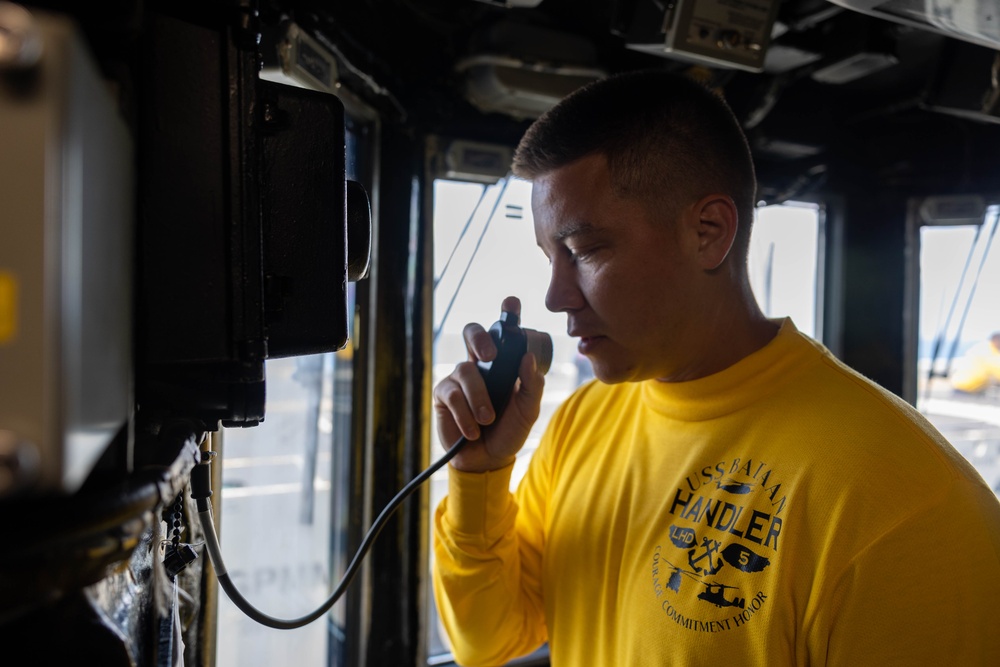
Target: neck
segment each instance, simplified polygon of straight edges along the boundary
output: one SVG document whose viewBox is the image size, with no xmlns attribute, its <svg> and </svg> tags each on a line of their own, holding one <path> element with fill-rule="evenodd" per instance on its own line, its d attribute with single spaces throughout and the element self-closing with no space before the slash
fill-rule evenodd
<svg viewBox="0 0 1000 667">
<path fill-rule="evenodd" d="M 668 377 L 660 378 L 661 381 L 676 382 L 694 380 L 722 371 L 764 347 L 777 335 L 780 325 L 766 318 L 757 304 L 748 285 L 744 283 L 741 289 L 726 291 L 732 298 L 711 300 L 695 333 L 697 340 L 692 341 L 694 353 L 690 358 L 696 361 Z"/>
</svg>

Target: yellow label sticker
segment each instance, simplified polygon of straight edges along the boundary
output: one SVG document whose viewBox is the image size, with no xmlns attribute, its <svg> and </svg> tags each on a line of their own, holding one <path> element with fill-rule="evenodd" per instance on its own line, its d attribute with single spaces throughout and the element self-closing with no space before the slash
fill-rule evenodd
<svg viewBox="0 0 1000 667">
<path fill-rule="evenodd" d="M 14 340 L 17 332 L 18 318 L 18 285 L 15 277 L 12 273 L 0 270 L 0 345 L 6 344 Z"/>
</svg>

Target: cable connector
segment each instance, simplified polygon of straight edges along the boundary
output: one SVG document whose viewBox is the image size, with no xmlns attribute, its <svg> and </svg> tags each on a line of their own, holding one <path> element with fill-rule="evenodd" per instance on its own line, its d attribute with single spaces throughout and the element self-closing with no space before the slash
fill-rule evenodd
<svg viewBox="0 0 1000 667">
<path fill-rule="evenodd" d="M 197 508 L 199 512 L 207 511 L 210 506 L 209 499 L 213 494 L 211 486 L 211 459 L 218 455 L 215 451 L 203 451 L 201 454 L 201 460 L 194 468 L 191 473 L 191 497 L 197 502 Z"/>
<path fill-rule="evenodd" d="M 191 544 L 181 543 L 176 548 L 172 545 L 167 548 L 167 552 L 163 561 L 164 566 L 168 574 L 172 579 L 190 563 L 197 559 L 198 554 Z"/>
</svg>

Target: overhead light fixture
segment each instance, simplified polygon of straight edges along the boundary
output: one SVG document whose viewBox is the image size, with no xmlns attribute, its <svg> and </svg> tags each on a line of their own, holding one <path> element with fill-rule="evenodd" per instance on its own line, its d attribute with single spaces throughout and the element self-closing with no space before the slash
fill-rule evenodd
<svg viewBox="0 0 1000 667">
<path fill-rule="evenodd" d="M 897 64 L 898 60 L 893 54 L 878 52 L 860 52 L 814 71 L 811 76 L 817 82 L 836 85 L 845 84 L 860 79 Z"/>
<path fill-rule="evenodd" d="M 329 50 L 296 24 L 289 21 L 281 27 L 275 52 L 277 62 L 266 62 L 260 73 L 262 79 L 328 93 L 336 94 L 339 77 L 338 63 Z"/>
<path fill-rule="evenodd" d="M 508 146 L 457 139 L 450 142 L 444 154 L 444 177 L 448 179 L 482 183 L 493 185 L 509 173 L 514 151 Z"/>
</svg>

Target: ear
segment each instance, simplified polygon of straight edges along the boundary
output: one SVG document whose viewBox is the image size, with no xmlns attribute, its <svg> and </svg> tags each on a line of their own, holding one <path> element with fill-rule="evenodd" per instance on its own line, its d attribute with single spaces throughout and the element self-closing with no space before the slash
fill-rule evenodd
<svg viewBox="0 0 1000 667">
<path fill-rule="evenodd" d="M 724 261 L 732 248 L 739 225 L 738 213 L 733 199 L 727 195 L 719 194 L 712 194 L 704 197 L 694 206 L 698 214 L 698 249 L 700 262 L 705 270 L 717 269 Z"/>
</svg>

